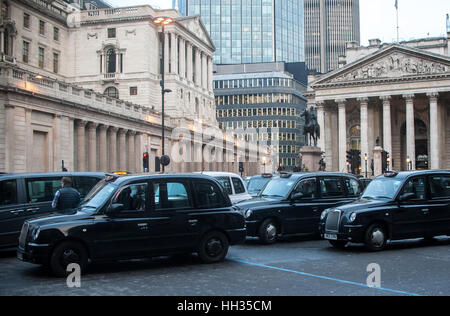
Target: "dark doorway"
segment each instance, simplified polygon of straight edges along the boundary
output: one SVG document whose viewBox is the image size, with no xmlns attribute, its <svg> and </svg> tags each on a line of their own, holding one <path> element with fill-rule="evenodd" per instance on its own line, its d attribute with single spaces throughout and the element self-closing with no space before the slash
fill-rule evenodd
<svg viewBox="0 0 450 316">
<path fill-rule="evenodd" d="M 417 170 L 426 170 L 429 168 L 428 157 L 428 129 L 425 123 L 421 120 L 416 118 L 415 121 L 415 150 L 416 158 L 415 156 Z M 406 162 L 407 157 L 406 144 L 406 121 L 401 128 L 401 162 L 402 170 L 409 170 Z M 414 157 L 409 157 L 412 159 Z"/>
</svg>

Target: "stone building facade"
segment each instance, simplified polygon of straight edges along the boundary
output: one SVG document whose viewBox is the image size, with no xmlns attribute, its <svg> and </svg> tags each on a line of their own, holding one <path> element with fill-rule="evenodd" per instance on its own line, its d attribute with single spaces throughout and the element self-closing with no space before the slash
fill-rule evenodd
<svg viewBox="0 0 450 316">
<path fill-rule="evenodd" d="M 370 167 L 377 143 L 389 154 L 391 170 L 427 169 L 450 169 L 450 128 L 447 122 L 450 115 L 450 35 L 446 38 L 432 38 L 394 44 L 383 44 L 378 40 L 372 40 L 369 47 L 359 47 L 354 43 L 347 43 L 347 58 L 340 60 L 340 68 L 323 76 L 311 77 L 307 95 L 309 103 L 317 107 L 319 124 L 324 128 L 324 135 L 320 140 L 319 145 L 325 153 L 328 170 L 339 171 L 347 171 L 346 160 L 346 150 L 361 150 L 361 171 L 363 176 Z M 365 163 L 366 153 L 369 164 Z"/>
<path fill-rule="evenodd" d="M 21 0 L 9 1 L 1 0 L 2 18 L 0 22 L 1 50 L 0 77 L 0 172 L 61 171 L 62 164 L 71 171 L 143 171 L 142 152 L 150 152 L 150 171 L 155 171 L 155 158 L 161 155 L 161 89 L 160 84 L 161 28 L 152 22 L 156 16 L 169 16 L 175 21 L 165 28 L 165 87 L 173 92 L 166 94 L 166 153 L 173 153 L 181 142 L 189 147 L 189 157 L 174 161 L 166 170 L 170 172 L 187 172 L 207 170 L 238 171 L 238 161 L 244 162 L 246 173 L 256 173 L 258 169 L 257 156 L 236 139 L 222 137 L 212 147 L 209 134 L 195 135 L 200 130 L 217 130 L 212 83 L 212 56 L 215 48 L 198 17 L 183 17 L 174 10 L 155 10 L 149 6 L 80 11 L 62 1 Z M 231 156 L 230 152 L 240 152 L 240 156 L 234 155 L 235 160 L 224 163 L 205 159 L 207 150 L 222 152 L 224 156 Z M 184 138 L 178 135 L 184 129 Z M 175 130 L 178 136 L 171 135 Z"/>
</svg>

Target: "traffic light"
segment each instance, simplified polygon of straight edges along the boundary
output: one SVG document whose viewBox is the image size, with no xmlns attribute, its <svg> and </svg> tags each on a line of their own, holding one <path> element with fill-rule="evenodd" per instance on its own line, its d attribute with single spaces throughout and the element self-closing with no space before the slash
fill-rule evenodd
<svg viewBox="0 0 450 316">
<path fill-rule="evenodd" d="M 143 155 L 143 166 L 144 172 L 149 172 L 149 154 L 148 152 L 144 152 Z"/>
<path fill-rule="evenodd" d="M 243 162 L 239 162 L 239 172 L 242 174 L 244 171 L 244 163 Z"/>
<path fill-rule="evenodd" d="M 346 158 L 347 166 L 348 166 L 352 165 L 353 157 L 353 152 L 351 151 L 347 151 L 346 154 Z"/>
</svg>

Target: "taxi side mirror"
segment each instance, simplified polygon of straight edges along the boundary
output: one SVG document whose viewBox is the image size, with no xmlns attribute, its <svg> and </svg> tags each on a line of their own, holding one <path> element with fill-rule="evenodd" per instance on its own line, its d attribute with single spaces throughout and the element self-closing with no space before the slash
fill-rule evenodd
<svg viewBox="0 0 450 316">
<path fill-rule="evenodd" d="M 405 202 L 413 199 L 416 198 L 416 194 L 412 193 L 408 193 L 401 195 L 399 198 L 399 202 Z"/>
<path fill-rule="evenodd" d="M 115 203 L 110 206 L 107 211 L 107 215 L 112 216 L 116 215 L 122 211 L 124 210 L 124 205 L 122 204 Z"/>
<path fill-rule="evenodd" d="M 296 193 L 292 195 L 291 198 L 292 201 L 296 201 L 301 200 L 304 196 L 304 194 L 302 193 Z"/>
</svg>

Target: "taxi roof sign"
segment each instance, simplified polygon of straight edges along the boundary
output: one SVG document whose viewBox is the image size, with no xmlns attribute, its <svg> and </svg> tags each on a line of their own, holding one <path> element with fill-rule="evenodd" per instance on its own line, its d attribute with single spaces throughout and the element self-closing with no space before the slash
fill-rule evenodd
<svg viewBox="0 0 450 316">
<path fill-rule="evenodd" d="M 385 177 L 396 177 L 398 174 L 398 172 L 394 171 L 386 171 L 384 174 Z"/>
</svg>

